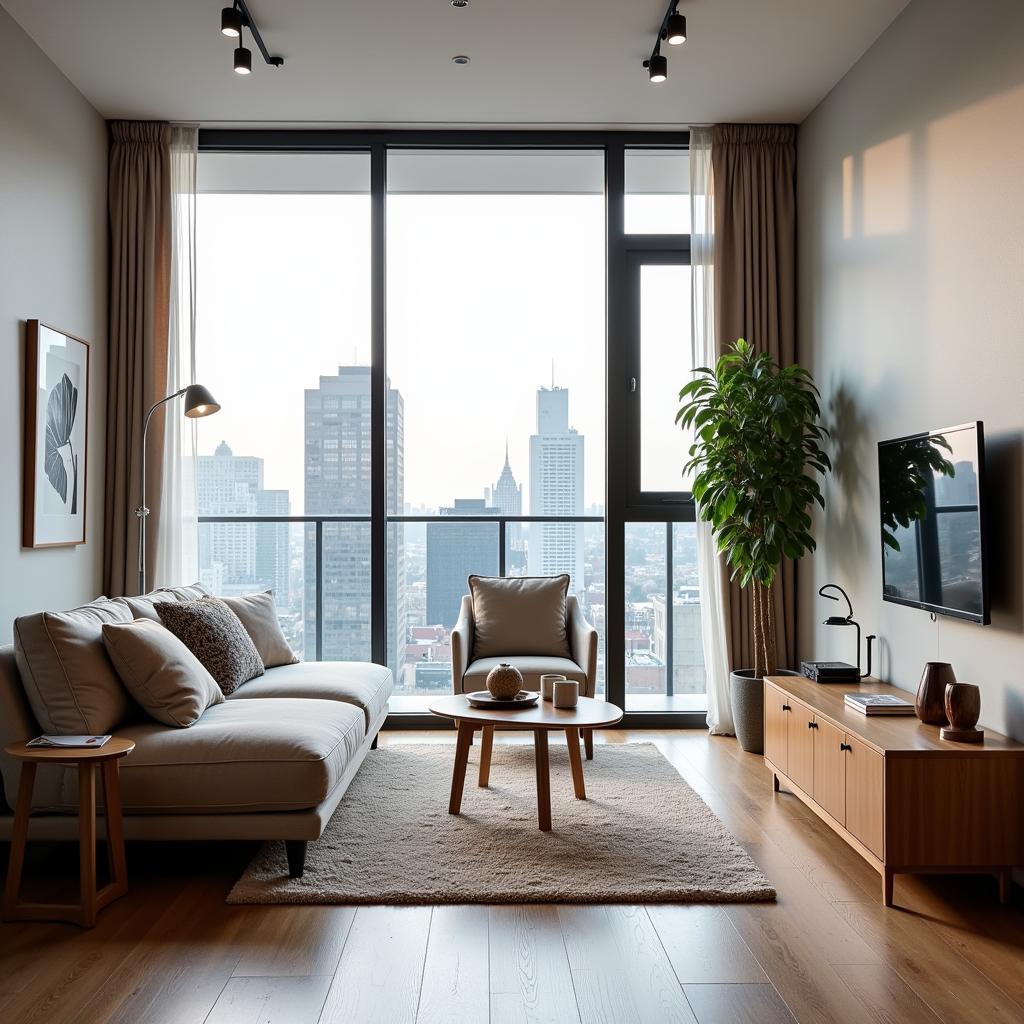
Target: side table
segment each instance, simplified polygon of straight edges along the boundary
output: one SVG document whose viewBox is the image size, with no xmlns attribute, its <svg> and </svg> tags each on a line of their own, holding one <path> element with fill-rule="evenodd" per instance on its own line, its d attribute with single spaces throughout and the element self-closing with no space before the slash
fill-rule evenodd
<svg viewBox="0 0 1024 1024">
<path fill-rule="evenodd" d="M 101 908 L 127 892 L 127 881 L 118 762 L 134 750 L 134 741 L 113 737 L 101 748 L 30 748 L 23 742 L 7 746 L 4 753 L 22 762 L 2 917 L 7 921 L 48 920 L 66 921 L 91 928 Z M 78 905 L 63 904 L 21 903 L 18 899 L 24 862 L 34 782 L 38 764 L 77 764 L 79 784 L 79 829 L 80 901 Z M 110 881 L 97 891 L 96 864 L 96 778 L 98 770 L 102 771 Z"/>
</svg>

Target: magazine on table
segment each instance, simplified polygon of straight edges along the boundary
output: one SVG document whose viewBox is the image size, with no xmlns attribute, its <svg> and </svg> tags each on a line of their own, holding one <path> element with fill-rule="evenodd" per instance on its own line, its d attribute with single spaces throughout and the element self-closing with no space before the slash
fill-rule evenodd
<svg viewBox="0 0 1024 1024">
<path fill-rule="evenodd" d="M 111 739 L 111 735 L 48 735 L 44 734 L 28 741 L 27 746 L 34 748 L 95 748 L 102 747 Z"/>
</svg>

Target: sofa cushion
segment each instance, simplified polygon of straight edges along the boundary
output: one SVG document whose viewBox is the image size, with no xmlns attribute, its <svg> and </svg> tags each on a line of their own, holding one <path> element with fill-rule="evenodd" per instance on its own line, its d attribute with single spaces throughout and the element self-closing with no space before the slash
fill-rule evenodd
<svg viewBox="0 0 1024 1024">
<path fill-rule="evenodd" d="M 354 706 L 334 701 L 299 699 L 228 701 L 209 708 L 191 728 L 181 730 L 151 722 L 120 728 L 117 735 L 136 742 L 135 750 L 118 764 L 125 813 L 163 813 L 214 814 L 311 809 L 321 803 L 339 782 L 365 738 L 362 713 Z M 77 807 L 77 777 L 74 765 L 45 776 L 39 771 L 33 805 L 36 809 L 69 812 Z"/>
<path fill-rule="evenodd" d="M 155 607 L 162 623 L 184 643 L 207 669 L 225 694 L 229 694 L 241 684 L 264 672 L 263 663 L 250 637 L 233 611 L 220 599 L 208 596 L 193 601 L 156 603 Z"/>
<path fill-rule="evenodd" d="M 208 707 L 222 702 L 224 697 L 216 682 L 203 665 L 176 636 L 163 626 L 146 618 L 142 618 L 129 623 L 109 623 L 102 626 L 104 644 L 118 674 L 130 694 L 151 717 L 164 724 L 179 727 L 190 727 Z"/>
<path fill-rule="evenodd" d="M 43 612 L 18 618 L 14 625 L 15 650 L 18 668 L 33 713 L 43 732 L 58 734 L 108 733 L 129 715 L 132 703 L 105 650 L 101 631 L 104 623 L 131 622 L 133 617 L 125 604 L 103 598 L 66 612 Z"/>
<path fill-rule="evenodd" d="M 233 597 L 220 598 L 236 615 L 249 635 L 266 669 L 298 663 L 299 659 L 286 640 L 280 625 L 272 592 L 268 591 Z"/>
<path fill-rule="evenodd" d="M 491 669 L 504 661 L 508 661 L 518 669 L 523 677 L 523 687 L 529 690 L 540 691 L 540 676 L 544 674 L 562 674 L 567 678 L 579 681 L 581 695 L 585 695 L 586 675 L 583 669 L 575 662 L 569 658 L 524 656 L 496 657 L 479 659 L 472 662 L 464 676 L 462 692 L 473 692 L 486 689 L 486 678 Z"/>
<path fill-rule="evenodd" d="M 371 663 L 353 662 L 302 662 L 296 664 L 269 669 L 263 676 L 246 683 L 229 695 L 229 699 L 297 697 L 330 699 L 355 706 L 363 711 L 367 731 L 385 708 L 394 687 L 392 673 L 388 668 Z"/>
<path fill-rule="evenodd" d="M 474 630 L 473 658 L 525 655 L 570 658 L 566 619 L 566 602 L 570 576 L 563 574 L 551 577 L 517 577 L 499 578 L 470 575 L 469 583 L 473 604 Z"/>
<path fill-rule="evenodd" d="M 160 621 L 154 605 L 159 602 L 168 601 L 178 602 L 195 600 L 205 596 L 210 596 L 210 592 L 199 582 L 191 585 L 175 587 L 160 588 L 142 596 L 134 597 L 123 597 L 114 599 L 127 605 L 135 619 L 146 618 L 156 622 Z"/>
</svg>

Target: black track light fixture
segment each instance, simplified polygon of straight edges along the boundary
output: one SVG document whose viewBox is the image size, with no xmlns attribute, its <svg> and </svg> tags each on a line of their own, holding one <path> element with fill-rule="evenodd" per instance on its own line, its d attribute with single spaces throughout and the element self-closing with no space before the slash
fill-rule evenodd
<svg viewBox="0 0 1024 1024">
<path fill-rule="evenodd" d="M 685 16 L 679 14 L 675 9 L 669 16 L 666 22 L 665 33 L 665 40 L 671 45 L 679 45 L 685 42 L 687 37 L 686 22 Z"/>
<path fill-rule="evenodd" d="M 251 74 L 252 68 L 252 58 L 251 51 L 242 45 L 234 49 L 234 71 L 240 75 L 247 75 Z"/>
<path fill-rule="evenodd" d="M 643 61 L 643 65 L 648 71 L 650 81 L 654 83 L 664 82 L 667 78 L 667 59 L 661 52 L 662 42 L 675 46 L 685 43 L 687 36 L 686 18 L 677 11 L 680 0 L 671 0 L 661 23 L 654 47 L 649 58 Z"/>
<path fill-rule="evenodd" d="M 228 7 L 222 9 L 221 18 L 221 31 L 223 35 L 232 38 L 240 38 L 242 29 L 242 17 L 240 12 L 236 6 Z"/>
<path fill-rule="evenodd" d="M 244 45 L 243 30 L 248 29 L 266 64 L 275 67 L 283 67 L 284 58 L 269 53 L 257 26 L 244 0 L 234 0 L 233 6 L 221 9 L 221 33 L 227 37 L 237 39 L 238 43 L 234 51 L 234 71 L 240 75 L 249 75 L 252 71 L 252 52 Z"/>
</svg>

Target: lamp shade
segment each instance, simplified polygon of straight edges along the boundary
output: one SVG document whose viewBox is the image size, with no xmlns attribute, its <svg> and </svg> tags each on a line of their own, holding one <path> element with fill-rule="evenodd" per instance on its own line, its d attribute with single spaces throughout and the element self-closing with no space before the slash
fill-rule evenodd
<svg viewBox="0 0 1024 1024">
<path fill-rule="evenodd" d="M 205 387 L 198 384 L 192 384 L 185 389 L 185 416 L 192 418 L 201 418 L 218 412 L 221 407 Z"/>
</svg>

